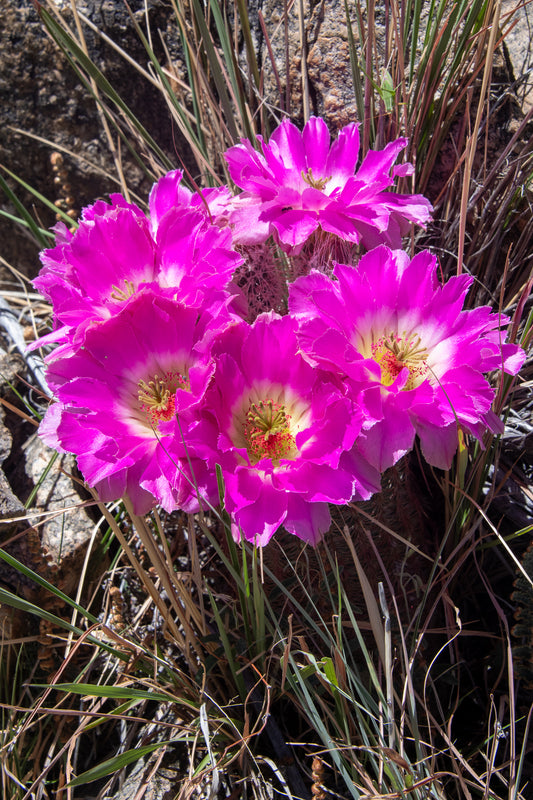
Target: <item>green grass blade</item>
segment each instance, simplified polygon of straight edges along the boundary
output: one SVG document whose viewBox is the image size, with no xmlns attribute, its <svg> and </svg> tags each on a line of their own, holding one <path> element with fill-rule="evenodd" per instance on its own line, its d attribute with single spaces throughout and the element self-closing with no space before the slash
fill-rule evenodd
<svg viewBox="0 0 533 800">
<path fill-rule="evenodd" d="M 206 56 L 211 67 L 213 78 L 224 115 L 225 121 L 231 136 L 235 143 L 239 138 L 239 132 L 234 119 L 234 111 L 219 63 L 218 59 L 209 29 L 206 22 L 202 8 L 198 0 L 192 0 L 191 5 L 193 9 L 195 21 L 198 26 Z M 232 65 L 232 57 L 228 62 L 228 67 L 231 71 Z"/>
<path fill-rule="evenodd" d="M 248 63 L 252 75 L 257 89 L 259 90 L 260 86 L 260 76 L 257 61 L 255 49 L 252 38 L 249 20 L 248 9 L 248 4 L 243 0 L 237 0 L 238 12 L 246 48 Z"/>
<path fill-rule="evenodd" d="M 193 68 L 190 56 L 188 39 L 179 16 L 176 17 L 179 30 L 187 73 L 189 77 L 189 85 L 191 89 L 193 112 L 196 122 L 196 140 L 198 141 L 200 151 L 207 157 L 206 143 L 202 127 L 200 107 L 200 103 L 197 94 L 192 72 Z"/>
<path fill-rule="evenodd" d="M 246 688 L 241 669 L 234 656 L 235 651 L 230 642 L 227 630 L 217 605 L 214 597 L 209 590 L 209 596 L 213 613 L 226 658 L 234 680 L 235 684 L 239 691 L 242 700 L 244 701 L 248 693 Z"/>
<path fill-rule="evenodd" d="M 130 13 L 130 17 L 137 33 L 165 90 L 164 94 L 167 99 L 172 105 L 178 114 L 191 147 L 201 151 L 207 159 L 207 155 L 203 142 L 199 140 L 183 109 L 171 87 L 170 83 L 151 47 L 149 42 L 134 16 Z"/>
<path fill-rule="evenodd" d="M 44 24 L 52 37 L 68 58 L 70 62 L 79 64 L 90 78 L 94 81 L 99 90 L 118 108 L 161 162 L 162 166 L 168 170 L 172 169 L 173 165 L 162 150 L 104 75 L 74 40 L 53 18 L 41 5 L 38 10 Z M 85 87 L 94 95 L 89 84 L 84 80 Z M 100 99 L 96 98 L 98 102 L 102 105 Z M 82 77 L 81 73 L 77 70 L 78 74 Z"/>
<path fill-rule="evenodd" d="M 16 224 L 21 226 L 27 229 L 27 230 L 31 230 L 31 226 L 26 220 L 16 216 L 0 208 L 0 216 L 5 218 Z M 40 233 L 44 238 L 45 243 L 43 247 L 48 247 L 54 238 L 54 234 L 46 230 L 39 227 L 38 229 Z M 41 246 L 40 244 L 37 246 Z"/>
<path fill-rule="evenodd" d="M 86 632 L 57 616 L 22 598 L 5 589 L 0 587 L 0 603 L 19 610 L 31 615 L 50 622 L 55 626 L 66 630 L 74 634 L 79 637 L 85 636 L 85 641 L 107 651 L 123 661 L 127 661 L 129 657 L 128 655 L 103 642 L 91 634 L 86 635 Z M 69 599 L 69 603 L 73 606 L 73 601 Z"/>
<path fill-rule="evenodd" d="M 337 744 L 331 737 L 324 722 L 322 712 L 317 707 L 313 697 L 307 685 L 306 679 L 301 676 L 300 669 L 290 653 L 288 657 L 290 667 L 287 671 L 287 678 L 296 693 L 300 694 L 305 703 L 314 730 L 320 737 L 338 771 L 342 776 L 346 787 L 355 800 L 359 800 L 361 795 L 346 767 L 345 761 Z"/>
<path fill-rule="evenodd" d="M 59 452 L 54 452 L 39 477 L 39 481 L 35 485 L 32 490 L 27 500 L 25 501 L 24 506 L 27 510 L 30 508 L 38 492 L 40 487 L 46 478 L 53 466 L 59 456 Z M 0 557 L 2 555 L 0 551 Z"/>
<path fill-rule="evenodd" d="M 26 190 L 30 193 L 44 205 L 54 212 L 54 214 L 59 214 L 68 225 L 72 227 L 76 223 L 64 212 L 51 201 L 39 192 L 33 187 L 14 173 L 10 171 L 7 167 L 0 165 L 0 168 Z M 48 239 L 50 235 L 49 233 L 45 242 L 45 247 L 49 244 Z M 0 174 L 0 176 L 0 182 L 2 179 Z M 43 229 L 38 228 L 39 231 Z"/>
<path fill-rule="evenodd" d="M 0 189 L 2 189 L 8 199 L 15 207 L 21 216 L 21 221 L 32 233 L 40 247 L 47 247 L 50 243 L 48 238 L 37 224 L 31 215 L 26 209 L 21 201 L 17 197 L 11 189 L 0 173 Z M 29 189 L 25 184 L 8 170 L 3 167 L 0 167 L 22 185 Z M 33 194 L 41 199 L 43 197 L 35 190 L 31 190 Z M 57 210 L 54 206 L 56 212 Z"/>
<path fill-rule="evenodd" d="M 357 53 L 356 45 L 349 11 L 348 0 L 344 0 L 345 12 L 349 47 L 351 71 L 359 121 L 363 122 L 365 111 L 363 86 L 363 82 L 361 76 L 361 70 Z"/>
<path fill-rule="evenodd" d="M 15 595 L 7 590 L 0 587 L 0 602 L 12 607 L 41 618 L 78 635 L 85 633 L 80 629 L 72 625 L 53 614 L 26 600 Z"/>
<path fill-rule="evenodd" d="M 196 712 L 199 710 L 199 704 L 195 704 L 181 697 L 177 698 L 171 694 L 148 690 L 141 690 L 131 687 L 74 683 L 54 683 L 54 690 L 62 691 L 74 694 L 93 697 L 102 697 L 110 699 L 133 700 L 149 700 L 158 701 L 164 703 L 178 703 L 186 706 Z M 31 684 L 35 688 L 49 688 L 49 684 Z"/>
<path fill-rule="evenodd" d="M 167 745 L 172 744 L 179 740 L 170 740 L 143 746 L 130 750 L 124 752 L 114 757 L 109 759 L 79 775 L 68 783 L 65 788 L 72 788 L 86 784 L 103 778 L 114 773 L 130 764 L 134 763 L 149 754 Z"/>
<path fill-rule="evenodd" d="M 81 615 L 94 624 L 98 624 L 98 619 L 85 609 L 74 602 L 69 596 L 65 594 L 57 587 L 52 584 L 15 558 L 4 550 L 0 548 L 0 558 L 21 574 L 33 581 L 78 611 Z"/>
<path fill-rule="evenodd" d="M 239 106 L 242 128 L 246 138 L 254 139 L 254 133 L 250 125 L 248 108 L 244 94 L 243 86 L 232 39 L 228 31 L 218 0 L 210 0 L 210 8 L 213 14 L 224 57 L 232 92 Z M 245 12 L 240 17 L 241 24 L 246 24 L 247 18 L 246 6 L 244 4 Z M 210 62 L 214 76 L 218 67 L 218 59 L 216 63 Z M 259 81 L 259 75 L 257 71 L 256 86 Z M 248 24 L 248 32 L 251 40 L 250 28 Z M 196 4 L 197 0 L 193 0 Z"/>
</svg>

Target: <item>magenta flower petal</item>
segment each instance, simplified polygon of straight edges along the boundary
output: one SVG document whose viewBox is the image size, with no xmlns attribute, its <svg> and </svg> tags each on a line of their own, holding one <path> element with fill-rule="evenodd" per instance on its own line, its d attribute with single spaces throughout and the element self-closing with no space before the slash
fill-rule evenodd
<svg viewBox="0 0 533 800">
<path fill-rule="evenodd" d="M 383 151 L 368 153 L 357 171 L 356 167 L 359 147 L 358 125 L 351 124 L 342 129 L 332 146 L 325 123 L 321 118 L 311 117 L 301 133 L 289 120 L 284 120 L 266 143 L 258 136 L 261 152 L 256 151 L 247 140 L 229 149 L 225 154 L 231 178 L 244 192 L 242 207 L 236 205 L 230 218 L 236 242 L 245 224 L 238 217 L 249 214 L 249 208 L 260 204 L 259 222 L 266 221 L 282 246 L 289 252 L 296 254 L 317 228 L 351 242 L 361 242 L 366 247 L 376 241 L 399 247 L 402 233 L 408 229 L 411 222 L 423 225 L 428 221 L 432 208 L 428 201 L 418 195 L 399 195 L 387 190 L 393 186 L 395 178 L 393 167 L 397 156 L 407 143 L 404 138 L 388 144 Z M 398 172 L 405 175 L 408 169 L 403 168 Z M 263 241 L 256 237 L 254 244 Z"/>
<path fill-rule="evenodd" d="M 388 176 L 388 174 L 401 151 L 407 146 L 408 140 L 404 138 L 400 138 L 392 142 L 388 143 L 382 151 L 369 151 L 363 160 L 357 172 L 357 180 L 369 184 L 381 184 L 381 188 L 385 188 L 393 182 Z"/>
<path fill-rule="evenodd" d="M 427 462 L 440 469 L 447 470 L 451 468 L 459 441 L 457 424 L 450 424 L 443 427 L 423 421 L 419 421 L 417 425 L 417 431 L 419 435 L 422 454 Z"/>
<path fill-rule="evenodd" d="M 149 196 L 149 207 L 152 229 L 155 234 L 162 219 L 169 211 L 175 211 L 179 208 L 186 208 L 191 204 L 192 192 L 185 187 L 182 183 L 183 174 L 182 170 L 175 170 L 166 174 L 153 186 Z"/>
<path fill-rule="evenodd" d="M 304 210 L 292 210 L 280 214 L 272 221 L 272 225 L 277 232 L 281 241 L 288 245 L 291 248 L 296 248 L 302 244 L 318 227 L 319 223 L 317 219 L 312 217 Z"/>
<path fill-rule="evenodd" d="M 195 211 L 191 193 L 180 185 L 181 173 L 177 171 L 162 178 L 152 191 L 150 204 L 155 217 L 150 221 L 141 210 L 125 201 L 120 195 L 113 195 L 111 205 L 99 201 L 85 211 L 76 233 L 69 237 L 61 231 L 57 246 L 41 253 L 43 268 L 34 285 L 52 302 L 57 330 L 48 341 L 57 341 L 63 348 L 55 357 L 63 356 L 70 346 L 74 350 L 81 346 L 86 328 L 117 315 L 144 287 L 157 286 L 169 296 L 193 305 L 201 303 L 210 304 L 214 296 L 218 302 L 240 294 L 230 283 L 234 271 L 243 261 L 242 256 L 233 250 L 230 228 L 219 229 L 209 221 L 205 209 Z"/>
<path fill-rule="evenodd" d="M 231 148 L 224 154 L 230 170 L 233 181 L 239 186 L 254 195 L 256 187 L 267 191 L 269 185 L 267 176 L 268 174 L 264 158 L 257 153 L 248 140 L 242 140 L 241 144 Z M 258 137 L 258 142 L 262 143 L 262 137 Z"/>
<path fill-rule="evenodd" d="M 367 241 L 367 228 L 370 228 L 370 232 L 374 231 L 374 226 L 368 226 L 365 220 L 361 225 L 361 219 L 357 214 L 357 225 L 352 224 L 355 220 L 355 216 L 351 217 L 344 212 L 339 210 L 331 204 L 320 213 L 320 223 L 322 230 L 348 241 L 355 243 L 359 243 L 364 235 Z M 381 234 L 376 234 L 379 240 Z"/>
<path fill-rule="evenodd" d="M 259 546 L 265 546 L 286 518 L 288 507 L 288 493 L 277 491 L 266 475 L 261 481 L 255 481 L 245 470 L 240 470 L 235 476 L 235 480 L 230 479 L 226 496 L 226 507 L 243 533 L 247 540 Z M 245 490 L 250 483 L 254 484 L 258 495 L 249 503 L 249 494 Z"/>
<path fill-rule="evenodd" d="M 264 544 L 281 524 L 314 543 L 323 532 L 325 511 L 302 510 L 309 504 L 339 503 L 369 495 L 380 488 L 379 473 L 365 461 L 343 457 L 353 446 L 363 427 L 363 415 L 357 401 L 346 397 L 339 383 L 310 365 L 299 352 L 294 321 L 289 316 L 283 317 L 271 313 L 260 315 L 253 325 L 238 323 L 221 334 L 213 349 L 217 367 L 205 395 L 203 418 L 193 432 L 195 450 L 211 467 L 220 464 L 225 482 L 225 506 L 246 539 Z"/>
<path fill-rule="evenodd" d="M 281 477 L 275 473 L 272 477 L 274 485 L 288 493 L 295 494 L 310 503 L 327 502 L 338 504 L 345 502 L 345 497 L 353 497 L 354 491 L 354 483 L 353 476 L 341 469 L 331 467 L 325 464 L 316 465 L 309 460 Z"/>
<path fill-rule="evenodd" d="M 305 501 L 297 495 L 289 495 L 288 512 L 284 525 L 288 532 L 298 537 L 313 546 L 315 546 L 329 529 L 331 524 L 331 517 L 328 504 L 320 502 L 310 503 Z"/>
<path fill-rule="evenodd" d="M 57 320 L 72 326 L 82 323 L 89 315 L 107 319 L 129 293 L 128 285 L 136 285 L 153 280 L 155 276 L 155 248 L 150 232 L 148 221 L 142 212 L 134 207 L 110 206 L 105 205 L 105 213 L 93 216 L 90 222 L 82 221 L 71 240 L 41 254 L 44 267 L 34 284 L 52 303 Z"/>
<path fill-rule="evenodd" d="M 271 136 L 269 149 L 263 148 L 267 153 L 275 152 L 275 162 L 298 173 L 305 171 L 307 166 L 306 153 L 301 133 L 295 125 L 286 119 L 278 127 Z"/>
<path fill-rule="evenodd" d="M 205 462 L 196 457 L 190 447 L 182 446 L 175 436 L 169 449 L 157 448 L 152 459 L 142 470 L 139 481 L 141 487 L 168 511 L 177 508 L 187 513 L 196 513 L 200 506 L 204 506 L 206 501 L 217 503 L 218 495 L 218 490 L 215 473 L 206 468 Z M 179 478 L 170 482 L 167 477 L 177 473 Z"/>
<path fill-rule="evenodd" d="M 149 205 L 151 229 L 155 239 L 162 220 L 167 216 L 179 216 L 188 210 L 200 212 L 204 218 L 219 227 L 224 227 L 227 223 L 228 209 L 232 199 L 232 195 L 227 187 L 209 188 L 192 192 L 182 183 L 183 173 L 180 169 L 166 173 L 152 188 L 149 198 Z"/>
<path fill-rule="evenodd" d="M 376 486 L 376 476 L 380 477 L 373 462 L 365 455 L 364 449 L 360 444 L 364 444 L 366 433 L 363 433 L 352 449 L 342 454 L 340 463 L 341 467 L 355 476 L 354 485 L 354 497 L 364 500 L 368 499 L 377 491 Z"/>
<path fill-rule="evenodd" d="M 381 195 L 381 196 L 392 218 L 402 231 L 410 229 L 408 223 L 412 222 L 423 226 L 430 221 L 432 209 L 427 200 L 424 196 L 419 194 L 407 195 L 401 195 L 388 192 Z"/>
<path fill-rule="evenodd" d="M 343 178 L 347 180 L 353 175 L 356 169 L 358 159 L 360 142 L 359 135 L 359 126 L 355 123 L 350 123 L 340 131 L 337 138 L 334 142 L 326 159 L 325 175 L 336 175 L 339 182 Z"/>
<path fill-rule="evenodd" d="M 383 399 L 383 419 L 364 433 L 358 444 L 360 450 L 371 464 L 375 465 L 380 471 L 384 471 L 395 464 L 401 458 L 412 449 L 414 443 L 416 431 L 408 413 L 403 416 L 399 415 L 398 402 L 394 402 L 396 396 L 392 395 Z"/>
<path fill-rule="evenodd" d="M 226 288 L 235 270 L 243 261 L 243 257 L 233 250 L 231 233 L 228 228 L 221 230 L 206 222 L 203 215 L 195 211 L 191 211 L 185 214 L 166 216 L 158 229 L 158 247 L 157 251 L 158 281 L 164 287 L 179 289 L 179 298 L 193 304 L 201 303 L 209 291 L 216 290 L 220 292 Z"/>
<path fill-rule="evenodd" d="M 332 168 L 332 163 L 328 162 L 330 154 L 330 134 L 324 119 L 312 116 L 304 128 L 301 136 L 303 149 L 305 156 L 305 161 L 302 165 L 301 169 L 305 170 L 310 169 L 315 176 L 326 177 L 321 173 L 328 164 Z"/>
<path fill-rule="evenodd" d="M 198 409 L 214 369 L 210 354 L 213 331 L 228 324 L 230 317 L 222 308 L 216 322 L 209 313 L 198 308 L 185 306 L 156 292 L 144 291 L 134 298 L 114 317 L 87 330 L 82 348 L 69 357 L 52 360 L 48 370 L 49 382 L 58 401 L 49 407 L 40 428 L 41 435 L 52 447 L 77 454 L 79 466 L 87 482 L 101 490 L 106 499 L 118 499 L 121 495 L 109 496 L 120 488 L 130 496 L 137 513 L 145 513 L 149 497 L 151 506 L 158 502 L 168 511 L 178 508 L 198 511 L 198 493 L 210 502 L 217 501 L 218 496 L 214 472 L 198 459 L 189 442 L 189 431 L 198 423 Z"/>
<path fill-rule="evenodd" d="M 485 374 L 499 368 L 515 374 L 526 357 L 520 348 L 504 341 L 506 320 L 486 307 L 463 311 L 464 300 L 472 279 L 465 275 L 453 277 L 442 286 L 438 280 L 436 259 L 428 252 L 421 252 L 411 260 L 404 252 L 381 247 L 364 255 L 356 268 L 337 264 L 332 278 L 316 273 L 300 278 L 290 287 L 289 308 L 299 323 L 298 338 L 302 349 L 312 363 L 337 375 L 352 396 L 358 394 L 377 422 L 366 429 L 355 444 L 369 461 L 380 470 L 391 465 L 411 448 L 415 432 L 419 436 L 424 456 L 434 466 L 449 467 L 457 446 L 459 426 L 480 440 L 488 428 L 496 432 L 500 424 L 491 410 L 494 392 Z"/>
<path fill-rule="evenodd" d="M 266 241 L 269 236 L 270 230 L 270 223 L 259 218 L 263 211 L 263 205 L 259 199 L 253 196 L 247 196 L 243 194 L 234 197 L 229 207 L 228 223 L 231 227 L 234 241 L 239 243 L 239 245 L 251 245 L 260 244 Z"/>
<path fill-rule="evenodd" d="M 135 469 L 133 466 L 130 470 L 124 469 L 109 476 L 95 483 L 94 487 L 101 501 L 108 503 L 112 502 L 128 493 L 128 479 L 134 490 L 129 492 L 133 500 L 135 513 L 139 515 L 147 514 L 154 506 L 154 495 L 136 483 L 136 478 Z M 83 458 L 79 458 L 78 461 L 83 463 Z M 80 468 L 83 473 L 83 468 Z"/>
</svg>

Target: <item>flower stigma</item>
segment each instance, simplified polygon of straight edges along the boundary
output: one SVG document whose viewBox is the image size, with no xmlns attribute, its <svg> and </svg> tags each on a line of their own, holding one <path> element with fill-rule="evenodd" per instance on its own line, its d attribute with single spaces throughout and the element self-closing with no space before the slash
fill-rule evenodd
<svg viewBox="0 0 533 800">
<path fill-rule="evenodd" d="M 183 376 L 176 372 L 168 371 L 161 378 L 156 374 L 153 379 L 147 382 L 141 379 L 138 383 L 138 398 L 141 409 L 146 415 L 151 426 L 157 428 L 160 422 L 170 421 L 175 416 L 175 396 L 177 388 L 189 389 L 188 381 Z"/>
<path fill-rule="evenodd" d="M 294 459 L 296 452 L 295 439 L 290 428 L 291 415 L 286 413 L 285 406 L 270 400 L 262 401 L 252 402 L 246 414 L 246 421 L 244 425 L 244 434 L 248 452 L 254 464 L 263 458 L 270 458 L 273 462 L 277 462 L 284 458 Z"/>
<path fill-rule="evenodd" d="M 301 173 L 302 178 L 308 185 L 321 191 L 323 191 L 328 182 L 331 180 L 332 176 L 325 178 L 320 179 L 313 176 L 311 167 L 310 169 L 309 167 L 306 173 L 302 170 Z"/>
<path fill-rule="evenodd" d="M 124 282 L 124 289 L 119 288 L 117 285 L 113 284 L 112 286 L 112 290 L 110 297 L 114 300 L 118 302 L 124 302 L 134 295 L 136 290 L 135 285 L 131 280 L 125 279 Z"/>
<path fill-rule="evenodd" d="M 414 389 L 422 383 L 427 376 L 429 371 L 426 361 L 428 354 L 427 350 L 421 345 L 421 337 L 417 334 L 409 335 L 404 331 L 401 336 L 391 332 L 387 337 L 382 337 L 372 344 L 372 357 L 381 366 L 381 381 L 384 386 L 391 386 L 403 369 L 408 368 L 409 376 L 403 390 Z"/>
</svg>

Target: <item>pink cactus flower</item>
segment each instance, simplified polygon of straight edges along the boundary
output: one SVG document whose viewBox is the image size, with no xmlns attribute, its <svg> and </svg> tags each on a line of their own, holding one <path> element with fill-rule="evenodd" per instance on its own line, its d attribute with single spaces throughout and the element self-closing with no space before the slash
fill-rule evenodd
<svg viewBox="0 0 533 800">
<path fill-rule="evenodd" d="M 182 184 L 183 172 L 179 170 L 174 170 L 167 173 L 153 185 L 149 198 L 149 214 L 152 231 L 155 237 L 159 226 L 166 214 L 174 214 L 186 208 L 203 213 L 205 217 L 211 221 L 219 227 L 224 227 L 227 223 L 227 210 L 232 198 L 230 190 L 225 186 L 201 189 L 197 192 L 192 192 Z"/>
<path fill-rule="evenodd" d="M 366 421 L 362 404 L 345 397 L 337 384 L 321 371 L 310 366 L 299 353 L 294 322 L 289 316 L 281 317 L 271 312 L 260 315 L 252 326 L 242 321 L 222 333 L 214 347 L 216 369 L 204 399 L 202 420 L 193 432 L 194 448 L 212 469 L 221 465 L 225 487 L 224 506 L 232 518 L 234 538 L 244 538 L 261 546 L 265 545 L 280 526 L 313 545 L 330 526 L 328 503 L 344 503 L 353 499 L 367 498 L 380 488 L 380 475 L 352 448 Z"/>
<path fill-rule="evenodd" d="M 187 444 L 189 428 L 196 423 L 196 412 L 214 368 L 208 350 L 216 327 L 228 323 L 228 315 L 221 307 L 216 319 L 197 308 L 185 306 L 145 288 L 119 314 L 86 330 L 82 348 L 67 358 L 57 358 L 48 367 L 48 381 L 57 401 L 50 406 L 40 426 L 40 434 L 46 443 L 57 450 L 76 454 L 79 467 L 89 485 L 95 487 L 103 501 L 117 500 L 127 493 L 137 514 L 143 514 L 158 502 L 169 512 L 177 508 L 190 512 L 199 510 L 200 498 L 219 501 L 215 477 L 196 456 Z"/>
<path fill-rule="evenodd" d="M 111 195 L 111 204 L 99 201 L 84 211 L 77 229 L 72 235 L 62 227 L 57 229 L 57 246 L 40 253 L 43 267 L 34 285 L 52 303 L 57 330 L 35 344 L 62 343 L 64 347 L 55 354 L 62 355 L 80 344 L 87 326 L 115 315 L 142 286 L 152 284 L 192 305 L 209 302 L 211 294 L 230 290 L 233 295 L 239 294 L 238 289 L 231 290 L 230 281 L 235 270 L 244 259 L 232 249 L 232 237 L 229 228 L 222 230 L 210 223 L 204 209 L 193 209 L 192 193 L 179 185 L 180 176 L 172 172 L 172 177 L 166 176 L 152 190 L 150 204 L 153 214 L 151 220 L 136 206 L 127 202 L 121 195 Z"/>
<path fill-rule="evenodd" d="M 317 271 L 299 279 L 290 287 L 289 305 L 291 312 L 299 321 L 299 340 L 302 350 L 318 365 L 342 378 L 352 392 L 370 382 L 374 391 L 366 390 L 365 397 L 374 417 L 382 420 L 362 434 L 360 446 L 367 457 L 380 471 L 390 466 L 412 447 L 416 433 L 419 437 L 423 455 L 430 464 L 445 469 L 450 468 L 457 447 L 459 427 L 481 441 L 485 431 L 501 432 L 503 423 L 490 409 L 495 393 L 484 374 L 500 369 L 512 375 L 517 374 L 526 356 L 518 346 L 505 342 L 507 318 L 486 307 L 463 310 L 465 296 L 474 279 L 466 275 L 453 277 L 442 285 L 437 277 L 437 260 L 430 252 L 423 251 L 410 260 L 406 253 L 381 246 L 362 257 L 357 268 L 336 264 L 333 279 Z"/>
<path fill-rule="evenodd" d="M 410 164 L 393 166 L 399 154 L 408 144 L 404 137 L 391 142 L 381 151 L 369 151 L 357 170 L 359 151 L 359 125 L 352 123 L 344 127 L 332 145 L 326 123 L 320 118 L 312 117 L 301 132 L 288 120 L 284 120 L 274 132 L 267 143 L 258 135 L 259 151 L 246 139 L 225 153 L 232 181 L 245 192 L 238 196 L 230 220 L 236 231 L 236 241 L 245 244 L 260 243 L 272 232 L 276 235 L 282 247 L 292 253 L 297 253 L 313 233 L 320 230 L 368 249 L 379 244 L 400 247 L 402 235 L 409 231 L 411 222 L 424 226 L 430 218 L 432 208 L 428 200 L 420 195 L 404 195 L 389 191 L 396 177 L 409 175 L 414 170 Z"/>
</svg>

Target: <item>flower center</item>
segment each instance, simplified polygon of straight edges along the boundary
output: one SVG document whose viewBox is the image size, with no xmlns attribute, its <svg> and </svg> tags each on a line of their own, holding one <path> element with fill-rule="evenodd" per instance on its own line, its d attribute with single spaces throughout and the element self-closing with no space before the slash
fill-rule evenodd
<svg viewBox="0 0 533 800">
<path fill-rule="evenodd" d="M 382 337 L 376 342 L 372 344 L 372 356 L 380 365 L 383 385 L 390 386 L 396 379 L 402 370 L 406 368 L 409 370 L 409 377 L 403 389 L 408 390 L 415 388 L 423 382 L 429 371 L 426 361 L 428 354 L 427 350 L 421 345 L 421 337 L 417 334 L 409 335 L 404 331 L 401 336 L 391 333 L 386 337 Z"/>
<path fill-rule="evenodd" d="M 251 403 L 247 412 L 244 427 L 244 433 L 248 452 L 254 463 L 266 457 L 277 463 L 281 458 L 294 458 L 296 453 L 295 440 L 290 428 L 291 415 L 287 414 L 284 406 L 271 400 L 262 401 Z"/>
<path fill-rule="evenodd" d="M 303 170 L 301 172 L 302 179 L 310 186 L 317 189 L 323 191 L 326 185 L 331 179 L 332 176 L 325 178 L 320 179 L 313 176 L 311 167 L 309 168 L 305 174 Z"/>
<path fill-rule="evenodd" d="M 175 416 L 175 393 L 178 388 L 189 389 L 188 380 L 178 373 L 173 371 L 169 371 L 161 378 L 156 374 L 153 379 L 146 382 L 141 379 L 138 383 L 138 398 L 141 409 L 146 415 L 152 427 L 157 428 L 160 422 L 167 422 Z"/>
<path fill-rule="evenodd" d="M 136 290 L 134 283 L 132 281 L 125 279 L 123 283 L 125 284 L 123 289 L 114 284 L 111 287 L 113 291 L 111 292 L 110 297 L 118 302 L 124 302 L 134 295 Z"/>
</svg>

